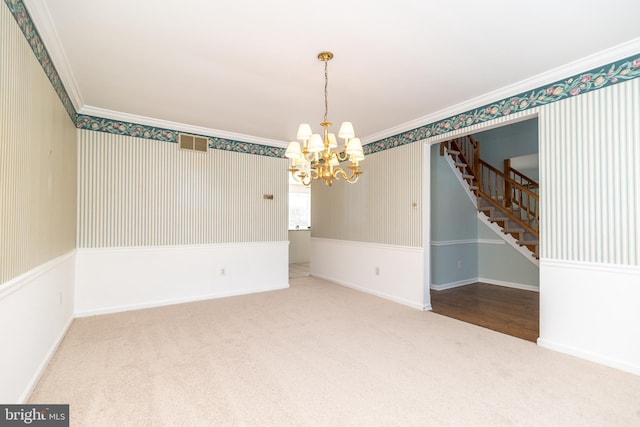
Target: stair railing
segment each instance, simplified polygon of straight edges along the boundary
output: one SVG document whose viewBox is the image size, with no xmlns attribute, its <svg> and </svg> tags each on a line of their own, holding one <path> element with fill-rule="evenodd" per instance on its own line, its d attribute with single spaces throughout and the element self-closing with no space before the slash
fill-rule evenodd
<svg viewBox="0 0 640 427">
<path fill-rule="evenodd" d="M 466 170 L 472 175 L 476 176 L 476 172 L 480 158 L 480 146 L 479 142 L 474 140 L 470 134 L 466 136 L 447 141 L 443 141 L 440 146 L 440 154 L 445 155 L 445 148 L 458 152 L 459 152 L 458 157 L 461 162 L 467 165 Z"/>
<path fill-rule="evenodd" d="M 480 144 L 469 135 L 442 142 L 440 148 L 440 154 L 445 155 L 445 149 L 456 152 L 459 164 L 464 168 L 463 172 L 473 176 L 473 183 L 479 188 L 475 192 L 477 196 L 486 200 L 535 237 L 539 239 L 539 206 L 538 183 L 525 175 L 505 164 L 505 174 L 479 158 L 480 157 Z"/>
<path fill-rule="evenodd" d="M 525 175 L 516 169 L 511 167 L 511 159 L 504 159 L 504 173 L 508 175 L 512 180 L 530 189 L 538 194 L 539 184 L 533 179 Z"/>
<path fill-rule="evenodd" d="M 533 191 L 492 166 L 483 160 L 479 160 L 479 165 L 476 176 L 479 188 L 477 192 L 479 196 L 488 201 L 494 206 L 498 208 L 511 219 L 537 238 L 539 238 L 539 196 Z"/>
</svg>

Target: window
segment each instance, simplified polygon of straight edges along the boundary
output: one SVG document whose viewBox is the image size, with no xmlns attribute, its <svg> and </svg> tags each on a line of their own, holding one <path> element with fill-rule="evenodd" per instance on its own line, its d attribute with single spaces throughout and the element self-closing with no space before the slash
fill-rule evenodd
<svg viewBox="0 0 640 427">
<path fill-rule="evenodd" d="M 310 228 L 311 200 L 310 188 L 297 183 L 290 178 L 289 191 L 289 230 L 306 229 Z"/>
</svg>

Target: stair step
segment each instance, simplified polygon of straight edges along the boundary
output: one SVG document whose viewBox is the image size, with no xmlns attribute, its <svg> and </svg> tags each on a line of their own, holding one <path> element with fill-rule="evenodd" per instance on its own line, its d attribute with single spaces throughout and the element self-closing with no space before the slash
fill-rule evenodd
<svg viewBox="0 0 640 427">
<path fill-rule="evenodd" d="M 536 246 L 540 243 L 539 242 L 538 240 L 519 240 L 516 242 L 520 245 L 529 246 L 527 245 Z"/>
<path fill-rule="evenodd" d="M 510 227 L 506 227 L 502 229 L 504 233 L 525 233 L 525 229 L 524 228 Z"/>
<path fill-rule="evenodd" d="M 472 175 L 466 174 L 462 174 L 462 177 L 465 179 L 474 179 L 476 178 Z"/>
<path fill-rule="evenodd" d="M 479 187 L 475 185 L 470 185 L 469 187 L 471 191 L 478 190 L 479 188 Z"/>
<path fill-rule="evenodd" d="M 459 155 L 460 153 L 459 151 L 455 150 L 447 149 L 447 152 L 450 154 L 455 155 Z"/>
<path fill-rule="evenodd" d="M 505 222 L 505 224 L 508 220 L 509 222 L 509 218 L 505 217 L 489 217 L 489 221 L 494 222 Z"/>
</svg>

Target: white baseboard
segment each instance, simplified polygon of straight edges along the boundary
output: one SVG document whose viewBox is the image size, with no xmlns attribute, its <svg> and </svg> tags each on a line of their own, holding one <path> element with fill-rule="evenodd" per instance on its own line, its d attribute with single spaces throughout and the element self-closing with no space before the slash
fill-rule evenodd
<svg viewBox="0 0 640 427">
<path fill-rule="evenodd" d="M 390 294 L 374 290 L 369 288 L 344 281 L 328 275 L 318 274 L 312 274 L 313 277 L 317 277 L 337 284 L 352 289 L 378 297 L 385 299 L 420 310 L 430 310 L 431 308 L 430 304 L 426 305 L 422 304 L 418 304 L 412 301 L 400 298 Z"/>
<path fill-rule="evenodd" d="M 524 290 L 539 292 L 539 288 L 535 286 L 524 284 L 491 279 L 485 278 L 477 277 L 444 284 L 431 284 L 430 289 L 438 291 L 464 286 L 471 284 L 480 282 L 488 284 L 501 286 Z"/>
<path fill-rule="evenodd" d="M 518 283 L 479 277 L 476 281 L 488 284 L 501 286 L 518 289 L 530 291 L 539 292 L 539 287 L 527 284 L 522 284 Z"/>
<path fill-rule="evenodd" d="M 536 343 L 540 346 L 552 350 L 567 354 L 599 364 L 607 366 L 634 374 L 640 376 L 640 363 L 633 364 L 621 360 L 604 357 L 601 355 L 575 347 L 540 338 L 538 338 Z"/>
<path fill-rule="evenodd" d="M 221 292 L 195 296 L 171 299 L 157 300 L 136 304 L 123 305 L 106 307 L 94 310 L 76 311 L 75 316 L 77 318 L 128 311 L 138 310 L 172 305 L 193 302 L 244 295 L 255 293 L 279 290 L 289 288 L 289 282 L 279 286 L 259 288 L 249 288 L 236 291 Z"/>
<path fill-rule="evenodd" d="M 464 286 L 478 282 L 478 278 L 469 278 L 471 279 L 466 279 L 454 282 L 447 283 L 443 284 L 431 284 L 430 287 L 433 290 L 440 291 L 454 288 Z"/>
<path fill-rule="evenodd" d="M 66 324 L 62 329 L 57 338 L 53 341 L 49 350 L 34 373 L 32 378 L 27 385 L 18 402 L 20 404 L 25 404 L 38 383 L 49 363 L 58 349 L 74 320 L 74 318 L 70 316 Z"/>
</svg>

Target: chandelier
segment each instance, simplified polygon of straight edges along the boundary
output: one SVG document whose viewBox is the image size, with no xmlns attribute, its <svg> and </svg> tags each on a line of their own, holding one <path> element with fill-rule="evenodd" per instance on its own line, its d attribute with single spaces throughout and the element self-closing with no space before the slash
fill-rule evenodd
<svg viewBox="0 0 640 427">
<path fill-rule="evenodd" d="M 304 123 L 299 125 L 296 138 L 302 142 L 302 148 L 299 141 L 290 142 L 286 151 L 285 156 L 291 160 L 290 171 L 294 179 L 306 186 L 310 186 L 314 180 L 323 179 L 326 186 L 331 186 L 333 181 L 341 178 L 350 183 L 355 183 L 362 173 L 360 169 L 359 162 L 365 159 L 360 139 L 355 137 L 355 133 L 351 122 L 342 122 L 337 136 L 345 141 L 343 147 L 339 150 L 335 134 L 328 132 L 332 123 L 327 120 L 328 110 L 328 61 L 333 58 L 332 52 L 322 52 L 317 55 L 319 60 L 324 62 L 325 74 L 324 99 L 325 103 L 324 120 L 320 125 L 324 128 L 323 135 L 313 133 L 309 124 Z M 347 160 L 351 162 L 348 173 L 339 164 Z"/>
</svg>

